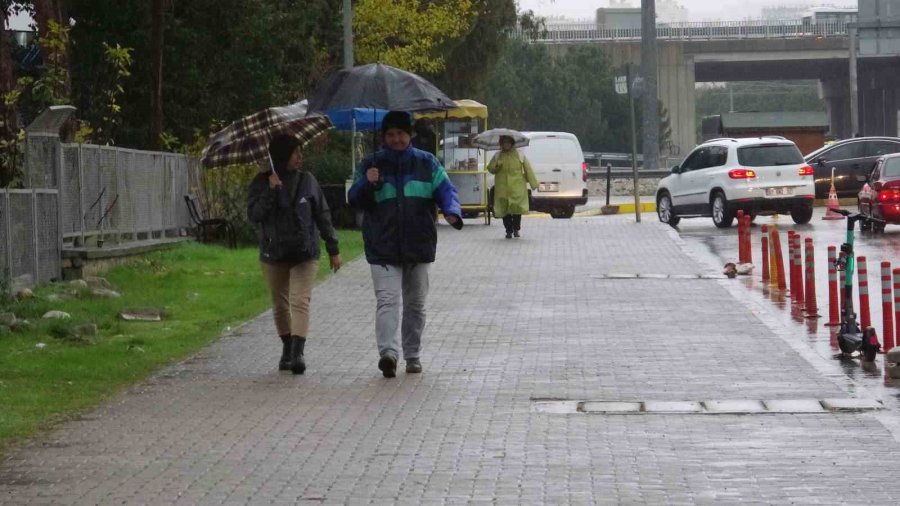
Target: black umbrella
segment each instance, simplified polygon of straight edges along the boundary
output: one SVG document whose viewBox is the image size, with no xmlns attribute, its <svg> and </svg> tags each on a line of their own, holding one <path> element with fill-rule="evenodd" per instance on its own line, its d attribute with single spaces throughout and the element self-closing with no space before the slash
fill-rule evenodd
<svg viewBox="0 0 900 506">
<path fill-rule="evenodd" d="M 332 109 L 368 108 L 416 112 L 446 110 L 455 107 L 454 102 L 429 81 L 413 73 L 380 63 L 374 63 L 337 71 L 323 81 L 309 98 L 309 112 L 322 112 Z"/>
</svg>

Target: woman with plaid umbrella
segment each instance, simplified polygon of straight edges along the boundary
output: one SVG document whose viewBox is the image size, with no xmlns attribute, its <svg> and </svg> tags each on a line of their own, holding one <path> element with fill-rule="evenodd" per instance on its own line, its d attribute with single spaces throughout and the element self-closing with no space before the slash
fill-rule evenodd
<svg viewBox="0 0 900 506">
<path fill-rule="evenodd" d="M 319 257 L 317 234 L 325 241 L 332 270 L 337 271 L 341 265 L 337 239 L 330 220 L 330 213 L 322 191 L 314 176 L 302 167 L 301 146 L 334 126 L 325 115 L 308 115 L 306 106 L 299 103 L 286 106 L 268 108 L 237 120 L 211 137 L 201 156 L 201 163 L 209 168 L 265 161 L 266 170 L 255 177 L 248 190 L 248 217 L 260 226 L 259 241 L 261 267 L 272 296 L 275 324 L 282 343 L 282 352 L 278 370 L 290 370 L 295 374 L 303 374 L 306 368 L 304 351 L 309 325 L 309 305 Z"/>
<path fill-rule="evenodd" d="M 336 272 L 342 264 L 337 238 L 330 219 L 330 211 L 321 188 L 313 175 L 302 168 L 302 156 L 298 140 L 291 135 L 278 135 L 268 145 L 272 170 L 257 175 L 251 183 L 248 192 L 248 215 L 250 220 L 260 225 L 259 242 L 261 267 L 272 297 L 275 325 L 283 345 L 278 370 L 291 370 L 293 374 L 303 374 L 306 368 L 304 350 L 309 328 L 309 307 L 320 255 L 317 236 L 322 237 L 330 258 L 331 269 Z"/>
</svg>

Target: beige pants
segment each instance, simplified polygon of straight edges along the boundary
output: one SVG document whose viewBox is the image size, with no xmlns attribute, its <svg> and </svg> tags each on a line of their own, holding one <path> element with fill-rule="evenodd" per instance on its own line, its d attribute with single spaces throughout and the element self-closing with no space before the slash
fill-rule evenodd
<svg viewBox="0 0 900 506">
<path fill-rule="evenodd" d="M 309 326 L 309 311 L 312 289 L 315 281 L 318 265 L 317 259 L 297 264 L 283 263 L 270 264 L 261 262 L 262 270 L 271 293 L 275 325 L 279 336 L 290 335 L 307 337 Z"/>
</svg>

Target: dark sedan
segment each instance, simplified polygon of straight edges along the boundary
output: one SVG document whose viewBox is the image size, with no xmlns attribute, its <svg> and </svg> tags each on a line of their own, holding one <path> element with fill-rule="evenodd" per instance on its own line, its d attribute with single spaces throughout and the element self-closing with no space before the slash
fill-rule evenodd
<svg viewBox="0 0 900 506">
<path fill-rule="evenodd" d="M 900 138 L 894 137 L 860 137 L 834 142 L 804 156 L 807 163 L 815 169 L 816 197 L 822 199 L 827 198 L 832 181 L 832 169 L 834 178 L 834 184 L 838 197 L 856 197 L 862 186 L 859 176 L 866 176 L 870 174 L 878 158 L 883 155 L 900 152 Z"/>
</svg>

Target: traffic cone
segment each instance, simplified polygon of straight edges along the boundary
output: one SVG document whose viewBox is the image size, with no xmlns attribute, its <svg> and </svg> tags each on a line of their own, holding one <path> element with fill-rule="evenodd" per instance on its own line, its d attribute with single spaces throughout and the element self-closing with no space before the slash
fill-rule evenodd
<svg viewBox="0 0 900 506">
<path fill-rule="evenodd" d="M 835 209 L 840 208 L 840 204 L 836 194 L 836 192 L 833 182 L 830 187 L 829 193 L 826 205 L 827 210 L 826 215 L 822 218 L 825 220 L 833 220 L 844 219 L 844 217 L 832 210 Z"/>
</svg>

